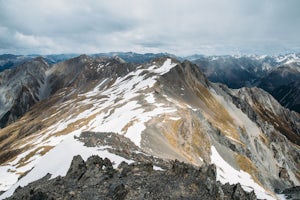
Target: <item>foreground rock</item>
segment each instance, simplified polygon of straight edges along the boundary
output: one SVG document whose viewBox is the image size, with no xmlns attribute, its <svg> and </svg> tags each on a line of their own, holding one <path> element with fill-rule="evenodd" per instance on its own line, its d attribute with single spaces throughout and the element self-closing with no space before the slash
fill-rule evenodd
<svg viewBox="0 0 300 200">
<path fill-rule="evenodd" d="M 222 185 L 216 181 L 216 169 L 214 165 L 204 166 L 198 169 L 189 164 L 173 161 L 161 167 L 153 166 L 152 162 L 144 162 L 128 164 L 123 161 L 115 170 L 111 162 L 108 158 L 103 159 L 97 156 L 91 156 L 86 162 L 79 156 L 75 156 L 65 177 L 58 177 L 50 179 L 51 175 L 49 174 L 43 178 L 22 188 L 18 188 L 13 195 L 9 199 L 117 199 L 192 199 L 221 199 L 238 199 L 253 200 L 257 198 L 254 193 L 248 193 L 244 191 L 239 184 L 235 185 Z"/>
<path fill-rule="evenodd" d="M 284 194 L 286 198 L 287 199 L 292 200 L 296 200 L 300 199 L 300 186 L 294 186 L 296 187 L 288 188 L 286 189 L 281 192 L 281 194 Z"/>
</svg>

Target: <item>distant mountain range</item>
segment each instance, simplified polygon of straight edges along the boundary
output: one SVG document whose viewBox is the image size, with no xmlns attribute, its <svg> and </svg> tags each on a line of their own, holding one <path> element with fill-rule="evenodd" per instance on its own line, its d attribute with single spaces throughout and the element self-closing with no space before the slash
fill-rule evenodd
<svg viewBox="0 0 300 200">
<path fill-rule="evenodd" d="M 19 55 L 7 54 L 4 54 L 0 55 L 0 72 L 14 67 L 25 62 L 40 56 L 42 56 L 49 64 L 53 64 L 69 59 L 79 56 L 79 54 L 63 54 L 41 55 L 34 54 L 30 55 Z M 142 54 L 131 52 L 112 52 L 108 53 L 105 53 L 91 54 L 88 56 L 95 57 L 118 57 L 122 59 L 126 62 L 141 64 L 142 63 L 148 62 L 156 58 L 164 56 L 176 57 L 177 56 L 171 54 L 165 53 L 156 53 L 158 54 L 148 53 Z"/>
</svg>

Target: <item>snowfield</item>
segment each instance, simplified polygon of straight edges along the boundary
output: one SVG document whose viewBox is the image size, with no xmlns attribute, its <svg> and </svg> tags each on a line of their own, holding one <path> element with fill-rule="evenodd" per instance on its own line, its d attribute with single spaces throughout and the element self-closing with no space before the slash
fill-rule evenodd
<svg viewBox="0 0 300 200">
<path fill-rule="evenodd" d="M 118 165 L 123 161 L 128 163 L 132 163 L 132 160 L 128 160 L 124 158 L 109 152 L 104 148 L 88 147 L 85 146 L 80 142 L 74 139 L 74 136 L 79 136 L 80 132 L 78 131 L 68 135 L 65 139 L 54 148 L 42 157 L 39 161 L 34 167 L 26 176 L 22 178 L 7 191 L 0 196 L 0 200 L 1 199 L 11 196 L 16 188 L 19 186 L 25 186 L 29 183 L 39 179 L 43 177 L 48 173 L 52 174 L 51 178 L 54 178 L 58 176 L 65 176 L 70 166 L 73 156 L 77 155 L 81 155 L 84 160 L 85 160 L 92 155 L 98 155 L 103 158 L 109 158 L 113 162 L 114 168 Z"/>
<path fill-rule="evenodd" d="M 235 184 L 240 183 L 243 189 L 248 192 L 254 191 L 258 199 L 259 198 L 260 199 L 275 200 L 275 198 L 269 194 L 268 194 L 266 190 L 256 183 L 249 174 L 241 170 L 239 171 L 235 169 L 224 160 L 220 155 L 214 146 L 212 146 L 211 149 L 212 154 L 211 155 L 211 162 L 215 164 L 217 168 L 217 180 L 221 182 L 223 184 L 227 183 L 231 184 Z"/>
</svg>

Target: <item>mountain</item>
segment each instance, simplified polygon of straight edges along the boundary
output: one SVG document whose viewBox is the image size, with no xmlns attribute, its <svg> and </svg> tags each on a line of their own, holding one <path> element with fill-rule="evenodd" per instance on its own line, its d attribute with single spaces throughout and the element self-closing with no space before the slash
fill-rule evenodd
<svg viewBox="0 0 300 200">
<path fill-rule="evenodd" d="M 174 58 L 177 58 L 177 56 L 167 53 L 147 53 L 143 54 L 132 52 L 112 52 L 108 53 L 103 53 L 93 54 L 90 56 L 95 57 L 118 57 L 122 59 L 126 62 L 131 63 L 140 64 L 149 62 L 154 59 L 166 56 Z"/>
<path fill-rule="evenodd" d="M 280 55 L 276 56 L 208 56 L 193 60 L 203 71 L 210 81 L 226 84 L 229 88 L 253 87 L 254 86 L 261 88 L 270 93 L 285 107 L 298 112 L 297 108 L 298 100 L 290 101 L 288 105 L 283 98 L 285 95 L 289 95 L 287 90 L 281 90 L 284 88 L 290 88 L 288 85 L 300 80 L 300 54 L 289 54 L 284 56 Z M 297 100 L 299 95 L 295 94 Z"/>
<path fill-rule="evenodd" d="M 49 67 L 43 58 L 39 57 L 38 58 L 24 63 L 14 68 L 3 71 L 0 75 L 0 90 L 1 94 L 0 103 L 0 127 L 2 128 L 15 121 L 25 113 L 32 106 L 41 99 L 41 89 L 45 83 L 46 71 Z"/>
<path fill-rule="evenodd" d="M 9 54 L 4 54 L 0 55 L 0 72 L 4 71 L 4 70 L 12 68 L 27 61 L 32 59 L 32 57 L 30 56 L 17 55 Z"/>
<path fill-rule="evenodd" d="M 269 56 L 231 56 L 206 56 L 202 58 L 194 60 L 192 61 L 198 65 L 201 69 L 211 81 L 225 84 L 231 88 L 240 88 L 246 86 L 250 86 L 254 85 L 259 79 L 263 77 L 278 64 L 275 59 Z"/>
<path fill-rule="evenodd" d="M 155 170 L 162 169 L 168 170 L 169 163 L 176 159 L 197 167 L 214 164 L 216 173 L 216 180 L 224 184 L 240 184 L 241 188 L 248 192 L 253 191 L 259 199 L 273 199 L 280 198 L 274 193 L 300 184 L 300 147 L 300 115 L 282 107 L 274 98 L 263 90 L 258 88 L 231 89 L 223 85 L 210 82 L 198 66 L 188 61 L 181 62 L 171 57 L 161 57 L 142 64 L 127 63 L 118 58 L 104 58 L 82 55 L 49 66 L 43 70 L 45 75 L 39 78 L 44 80 L 43 88 L 38 86 L 41 98 L 19 119 L 0 130 L 0 178 L 0 189 L 6 192 L 1 195 L 0 199 L 11 196 L 15 190 L 26 195 L 26 186 L 23 191 L 20 187 L 44 177 L 41 182 L 51 185 L 51 180 L 68 181 L 68 170 L 74 156 L 79 155 L 85 160 L 92 155 L 109 158 L 114 168 L 123 170 L 122 162 L 132 163 L 149 161 L 155 166 Z M 211 179 L 213 188 L 215 188 L 215 180 Z M 120 175 L 111 174 L 113 179 Z M 67 176 L 60 180 L 59 176 Z M 153 177 L 160 173 L 154 172 Z M 219 185 L 222 189 L 227 186 Z M 82 166 L 87 166 L 86 162 Z"/>
<path fill-rule="evenodd" d="M 271 93 L 277 89 L 279 87 L 290 84 L 291 83 L 300 80 L 300 62 L 299 65 L 296 61 L 291 63 L 283 64 L 272 70 L 265 76 L 259 80 L 259 82 L 258 86 Z"/>
<path fill-rule="evenodd" d="M 60 62 L 73 58 L 80 56 L 77 54 L 51 54 L 49 55 L 42 55 L 45 60 L 50 64 L 54 64 Z"/>
<path fill-rule="evenodd" d="M 285 85 L 282 85 L 278 87 L 274 90 L 272 92 L 272 96 L 273 94 L 274 98 L 278 99 L 281 104 L 286 107 L 299 113 L 300 113 L 300 81 L 298 80 Z"/>
</svg>

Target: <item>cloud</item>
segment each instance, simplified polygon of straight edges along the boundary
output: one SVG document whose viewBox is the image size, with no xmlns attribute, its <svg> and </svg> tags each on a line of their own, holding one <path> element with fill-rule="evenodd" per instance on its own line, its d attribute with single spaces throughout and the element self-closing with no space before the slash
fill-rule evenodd
<svg viewBox="0 0 300 200">
<path fill-rule="evenodd" d="M 300 41 L 300 25 L 300 15 L 298 11 L 300 1 L 296 0 L 283 1 L 277 0 L 255 0 L 251 1 L 241 0 L 212 0 L 208 1 L 200 0 L 128 0 L 124 1 L 118 0 L 103 1 L 81 0 L 12 0 L 8 1 L 0 0 L 0 53 L 19 53 L 23 54 L 36 53 L 90 53 L 114 51 L 167 52 L 179 54 L 191 54 L 195 53 L 212 54 L 241 53 L 283 53 L 287 51 L 299 51 Z"/>
</svg>

